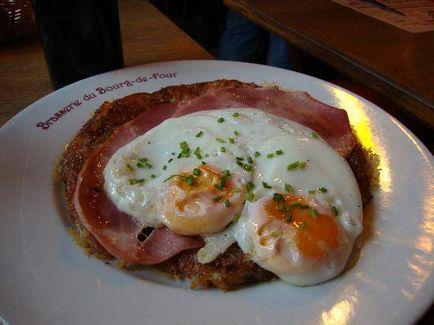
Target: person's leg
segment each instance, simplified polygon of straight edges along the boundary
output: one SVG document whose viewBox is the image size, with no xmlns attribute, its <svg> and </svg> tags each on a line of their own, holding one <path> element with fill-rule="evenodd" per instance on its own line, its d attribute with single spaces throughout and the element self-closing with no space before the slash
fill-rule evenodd
<svg viewBox="0 0 434 325">
<path fill-rule="evenodd" d="M 267 65 L 288 69 L 292 69 L 290 44 L 285 40 L 274 34 L 270 33 L 269 45 L 267 55 Z"/>
<path fill-rule="evenodd" d="M 251 62 L 255 61 L 259 45 L 261 29 L 257 25 L 241 15 L 231 10 L 229 10 L 227 15 L 226 26 L 221 39 L 219 48 L 218 59 Z"/>
</svg>

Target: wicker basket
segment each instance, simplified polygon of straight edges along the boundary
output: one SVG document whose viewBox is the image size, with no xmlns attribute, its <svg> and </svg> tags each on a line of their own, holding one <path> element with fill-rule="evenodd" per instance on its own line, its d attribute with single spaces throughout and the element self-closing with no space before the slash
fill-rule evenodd
<svg viewBox="0 0 434 325">
<path fill-rule="evenodd" d="M 0 0 L 0 42 L 11 39 L 17 36 L 21 35 L 30 31 L 32 27 L 33 17 L 32 5 L 30 0 Z"/>
</svg>

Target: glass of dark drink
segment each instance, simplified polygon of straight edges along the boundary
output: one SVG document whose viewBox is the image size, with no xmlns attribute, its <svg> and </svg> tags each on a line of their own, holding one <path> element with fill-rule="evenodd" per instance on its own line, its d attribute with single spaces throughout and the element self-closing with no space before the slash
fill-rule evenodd
<svg viewBox="0 0 434 325">
<path fill-rule="evenodd" d="M 123 56 L 119 22 L 118 5 L 117 0 L 32 0 L 35 15 L 39 28 L 41 41 L 44 49 L 45 57 L 53 87 L 57 89 L 73 82 L 93 75 L 123 67 Z"/>
</svg>

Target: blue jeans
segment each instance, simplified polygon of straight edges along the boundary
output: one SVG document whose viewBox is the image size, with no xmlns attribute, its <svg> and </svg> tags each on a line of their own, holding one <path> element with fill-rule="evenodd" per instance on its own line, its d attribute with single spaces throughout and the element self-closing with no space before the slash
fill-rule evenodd
<svg viewBox="0 0 434 325">
<path fill-rule="evenodd" d="M 227 16 L 226 26 L 221 39 L 219 48 L 218 59 L 249 62 L 256 62 L 258 50 L 262 47 L 261 36 L 264 32 L 260 27 L 235 11 L 229 10 Z M 290 56 L 290 46 L 288 42 L 274 34 L 268 32 L 268 47 L 266 53 L 266 64 L 277 67 L 288 69 L 292 68 Z"/>
</svg>

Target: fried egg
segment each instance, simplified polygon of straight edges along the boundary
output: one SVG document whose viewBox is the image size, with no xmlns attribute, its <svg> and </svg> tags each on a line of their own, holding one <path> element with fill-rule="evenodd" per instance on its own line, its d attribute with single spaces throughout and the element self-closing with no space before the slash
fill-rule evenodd
<svg viewBox="0 0 434 325">
<path fill-rule="evenodd" d="M 252 174 L 237 163 L 236 157 L 246 156 L 245 146 L 237 145 L 235 132 L 238 121 L 233 118 L 230 112 L 217 111 L 215 112 L 201 112 L 178 118 L 169 119 L 121 148 L 111 157 L 104 170 L 105 189 L 111 199 L 120 210 L 138 219 L 145 226 L 156 227 L 164 225 L 176 233 L 187 235 L 200 235 L 216 233 L 224 229 L 241 212 L 244 202 L 245 184 L 251 181 Z"/>
<path fill-rule="evenodd" d="M 254 197 L 251 203 L 247 201 L 236 227 L 235 236 L 240 247 L 250 258 L 262 267 L 272 272 L 285 281 L 297 285 L 312 285 L 329 279 L 341 272 L 352 250 L 354 241 L 362 230 L 362 204 L 357 182 L 347 162 L 311 130 L 294 122 L 278 120 L 271 118 L 269 129 L 270 139 L 254 147 L 262 154 L 256 160 L 256 167 L 253 179 L 256 188 L 251 192 Z"/>
<path fill-rule="evenodd" d="M 311 285 L 331 278 L 341 272 L 351 252 L 354 241 L 362 230 L 362 203 L 356 180 L 346 161 L 312 130 L 298 123 L 275 116 L 256 109 L 245 108 L 241 109 L 226 109 L 198 112 L 167 120 L 121 148 L 111 157 L 104 170 L 105 191 L 120 210 L 136 218 L 145 226 L 155 227 L 166 226 L 174 232 L 183 235 L 202 235 L 206 245 L 198 251 L 198 262 L 210 263 L 235 242 L 250 259 L 289 283 L 299 285 Z"/>
</svg>

